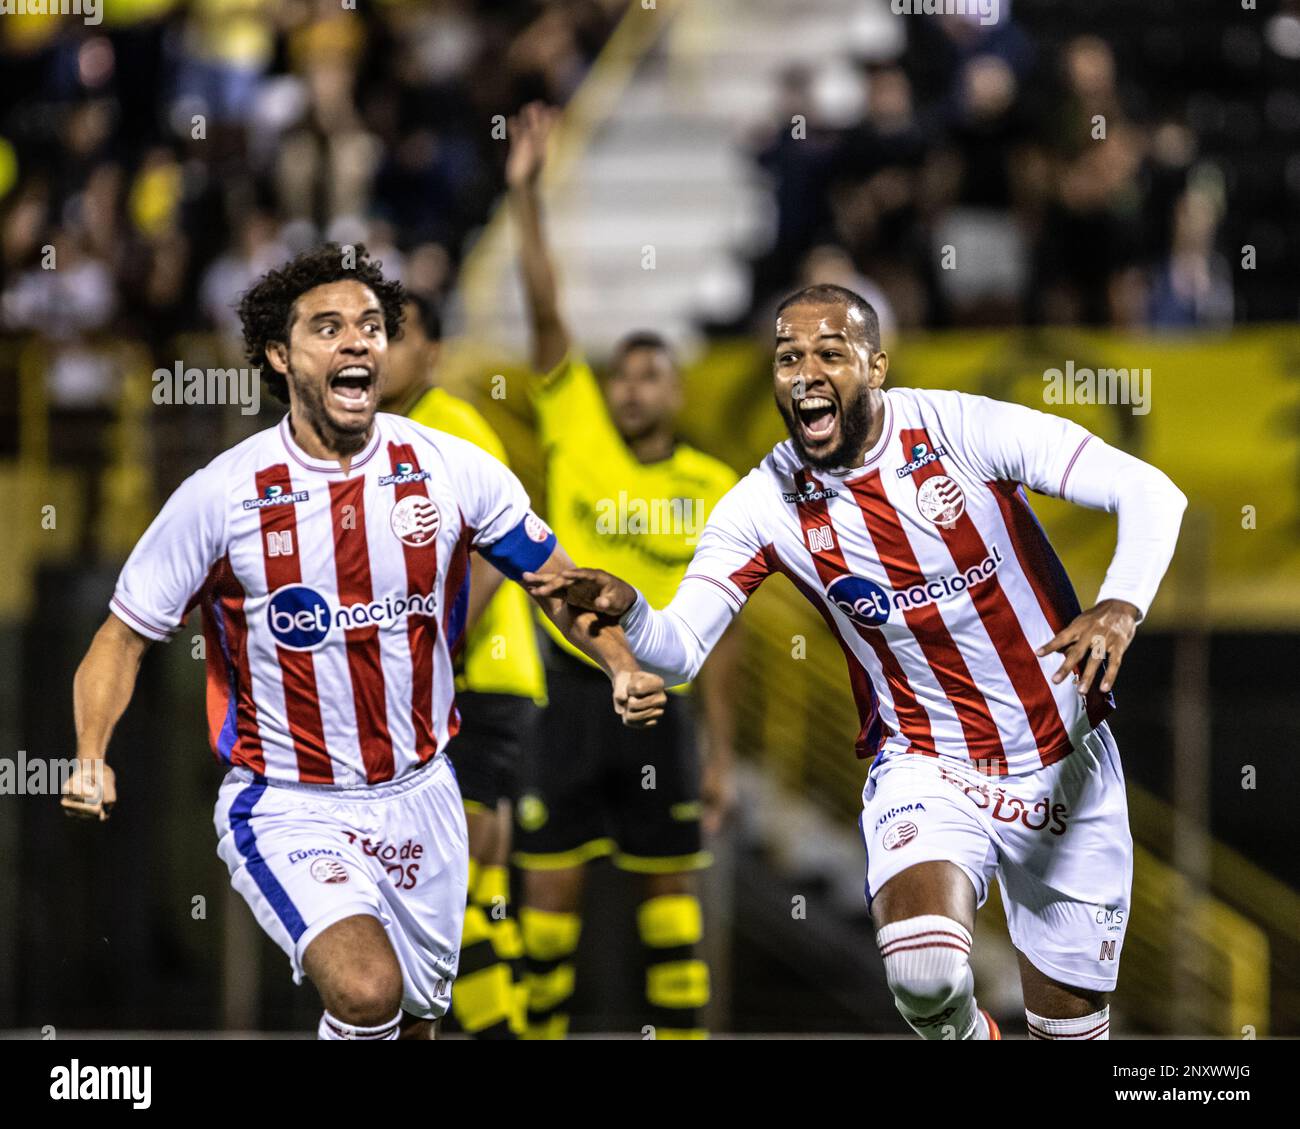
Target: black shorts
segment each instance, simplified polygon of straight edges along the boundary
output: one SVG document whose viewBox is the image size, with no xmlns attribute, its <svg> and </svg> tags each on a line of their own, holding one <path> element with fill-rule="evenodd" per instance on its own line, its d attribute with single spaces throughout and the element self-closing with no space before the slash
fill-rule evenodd
<svg viewBox="0 0 1300 1129">
<path fill-rule="evenodd" d="M 553 648 L 547 660 L 548 704 L 534 742 L 525 750 L 520 796 L 515 808 L 515 862 L 525 869 L 560 869 L 607 855 L 622 869 L 645 873 L 669 873 L 702 868 L 711 860 L 701 848 L 698 756 L 695 747 L 692 703 L 685 696 L 670 694 L 665 714 L 652 729 L 628 729 L 613 710 L 610 682 L 602 673 Z"/>
<path fill-rule="evenodd" d="M 447 746 L 446 752 L 453 765 L 467 810 L 495 810 L 500 799 L 516 799 L 523 750 L 533 743 L 541 711 L 531 699 L 515 695 L 466 691 L 457 693 L 456 704 L 462 717 L 460 731 Z"/>
</svg>

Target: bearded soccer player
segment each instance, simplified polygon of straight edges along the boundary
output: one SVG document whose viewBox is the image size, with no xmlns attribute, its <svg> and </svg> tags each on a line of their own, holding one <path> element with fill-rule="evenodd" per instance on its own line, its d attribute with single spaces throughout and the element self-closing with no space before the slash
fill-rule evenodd
<svg viewBox="0 0 1300 1129">
<path fill-rule="evenodd" d="M 239 306 L 249 362 L 266 368 L 269 388 L 290 407 L 282 421 L 219 456 L 179 486 L 131 554 L 118 580 L 110 612 L 78 670 L 73 688 L 79 761 L 101 770 L 113 728 L 129 703 L 142 655 L 151 642 L 168 639 L 196 603 L 202 608 L 208 659 L 208 716 L 212 748 L 226 771 L 215 810 L 219 854 L 262 927 L 288 954 L 295 981 L 310 977 L 325 1006 L 317 1033 L 324 1039 L 428 1038 L 446 1009 L 457 966 L 467 888 L 466 824 L 454 772 L 443 753 L 458 728 L 451 663 L 465 625 L 471 550 L 514 579 L 546 560 L 561 568 L 569 560 L 506 467 L 468 442 L 376 410 L 382 395 L 389 337 L 401 329 L 403 291 L 357 248 L 325 245 L 262 277 Z M 616 628 L 543 597 L 541 608 L 613 681 L 613 706 L 628 725 L 652 724 L 663 711 L 662 681 L 638 669 Z M 116 796 L 111 771 L 75 772 L 62 799 L 68 814 L 104 820 Z"/>
<path fill-rule="evenodd" d="M 516 1038 L 525 1027 L 526 991 L 522 982 L 523 945 L 516 916 L 511 911 L 508 866 L 513 808 L 523 749 L 536 738 L 538 713 L 545 702 L 545 678 L 527 595 L 476 553 L 470 557 L 470 601 L 464 647 L 456 663 L 456 690 L 462 728 L 446 751 L 456 771 L 464 803 L 469 841 L 469 889 L 458 974 L 452 998 L 452 1016 L 468 1034 L 481 1039 Z M 389 345 L 389 371 L 381 408 L 467 440 L 508 466 L 507 452 L 494 430 L 470 403 L 434 382 L 441 344 L 441 322 L 436 309 L 426 299 L 408 294 L 401 337 Z"/>
<path fill-rule="evenodd" d="M 565 594 L 574 605 L 620 616 L 629 644 L 644 666 L 673 681 L 693 675 L 722 631 L 768 575 L 780 571 L 818 608 L 843 648 L 861 720 L 859 755 L 875 757 L 865 785 L 860 823 L 868 856 L 866 892 L 889 985 L 903 1018 L 924 1038 L 1001 1038 L 991 1018 L 977 1007 L 969 958 L 975 915 L 996 876 L 1019 960 L 1028 1033 L 1040 1039 L 1092 1040 L 1109 1036 L 1108 994 L 1115 986 L 1130 902 L 1132 851 L 1120 758 L 1106 721 L 1120 664 L 1171 560 L 1186 498 L 1162 472 L 1110 446 L 1072 422 L 1028 408 L 956 392 L 884 387 L 888 367 L 874 310 L 860 296 L 836 286 L 813 286 L 790 297 L 778 310 L 773 372 L 776 403 L 790 434 L 719 503 L 672 603 L 656 612 L 631 585 L 595 569 L 524 579 L 535 594 Z M 1096 604 L 1082 613 L 1068 578 L 1027 502 L 1025 488 L 1118 515 L 1118 544 Z"/>
<path fill-rule="evenodd" d="M 660 1039 L 704 1037 L 702 1011 L 709 999 L 709 969 L 699 952 L 703 928 L 696 873 L 710 863 L 703 837 L 719 829 L 733 801 L 731 773 L 737 648 L 734 633 L 725 638 L 699 680 L 699 694 L 672 693 L 663 722 L 651 732 L 627 734 L 604 724 L 591 708 L 600 674 L 556 632 L 552 631 L 547 659 L 548 721 L 528 758 L 517 815 L 517 860 L 525 875 L 522 924 L 528 969 L 530 1038 L 561 1037 L 566 1034 L 587 862 L 606 855 L 640 887 L 637 921 L 644 966 L 645 1015 Z M 637 333 L 622 341 L 603 386 L 576 346 L 561 314 L 537 188 L 553 113 L 534 103 L 510 123 L 511 144 L 506 169 L 510 207 L 517 225 L 537 378 L 531 388 L 547 463 L 547 516 L 574 554 L 632 576 L 653 602 L 667 602 L 682 578 L 707 515 L 737 479 L 729 466 L 677 440 L 675 421 L 683 400 L 680 377 L 667 343 L 655 333 Z M 694 696 L 698 701 L 708 754 L 701 765 L 696 749 Z M 654 787 L 646 788 L 645 765 L 654 768 Z"/>
</svg>

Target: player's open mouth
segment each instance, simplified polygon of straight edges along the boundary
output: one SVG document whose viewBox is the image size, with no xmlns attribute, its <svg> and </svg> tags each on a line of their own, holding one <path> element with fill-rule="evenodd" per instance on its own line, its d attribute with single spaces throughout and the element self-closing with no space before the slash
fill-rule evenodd
<svg viewBox="0 0 1300 1129">
<path fill-rule="evenodd" d="M 806 397 L 796 402 L 795 409 L 805 439 L 813 444 L 818 444 L 828 440 L 835 431 L 838 409 L 832 401 L 823 397 Z"/>
<path fill-rule="evenodd" d="M 346 412 L 356 412 L 363 411 L 368 407 L 374 382 L 374 374 L 368 367 L 360 365 L 350 365 L 341 369 L 330 379 L 329 386 L 330 395 L 336 405 Z"/>
</svg>

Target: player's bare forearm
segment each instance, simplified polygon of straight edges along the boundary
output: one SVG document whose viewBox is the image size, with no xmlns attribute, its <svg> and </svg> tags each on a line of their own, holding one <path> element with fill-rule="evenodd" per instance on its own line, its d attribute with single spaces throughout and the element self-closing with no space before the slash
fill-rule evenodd
<svg viewBox="0 0 1300 1129">
<path fill-rule="evenodd" d="M 73 696 L 78 758 L 102 759 L 105 755 L 112 732 L 128 705 L 133 693 L 141 661 L 150 641 L 130 628 L 114 615 L 110 615 L 96 634 L 74 677 Z"/>
<path fill-rule="evenodd" d="M 536 598 L 539 605 L 568 641 L 594 661 L 610 676 L 640 669 L 637 660 L 628 647 L 616 618 L 577 608 L 557 598 Z"/>
<path fill-rule="evenodd" d="M 604 669 L 612 682 L 615 711 L 628 726 L 652 727 L 662 715 L 666 704 L 663 678 L 642 670 L 615 619 L 569 605 L 553 599 L 539 598 L 538 602 L 563 634 L 566 639 Z"/>
<path fill-rule="evenodd" d="M 520 246 L 520 264 L 533 341 L 533 364 L 539 372 L 550 372 L 569 350 L 570 336 L 559 309 L 558 288 L 545 230 L 538 184 L 545 157 L 546 142 L 556 111 L 537 103 L 526 106 L 510 123 L 511 149 L 507 162 L 507 180 L 509 188 L 509 205 L 518 231 Z"/>
<path fill-rule="evenodd" d="M 97 633 L 74 678 L 73 694 L 74 718 L 77 737 L 77 760 L 73 773 L 63 787 L 61 805 L 68 816 L 105 821 L 116 802 L 116 787 L 113 773 L 104 760 L 111 735 L 132 697 L 141 660 L 150 642 L 111 614 Z"/>
<path fill-rule="evenodd" d="M 532 361 L 538 372 L 548 372 L 558 364 L 569 350 L 570 335 L 559 309 L 557 281 L 546 241 L 540 204 L 535 187 L 512 190 L 510 197 L 520 236 L 520 263 L 528 309 L 532 340 Z"/>
</svg>

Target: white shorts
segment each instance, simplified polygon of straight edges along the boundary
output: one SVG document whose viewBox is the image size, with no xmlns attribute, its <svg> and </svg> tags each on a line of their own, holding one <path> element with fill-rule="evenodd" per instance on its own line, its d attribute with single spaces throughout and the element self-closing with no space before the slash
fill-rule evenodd
<svg viewBox="0 0 1300 1129">
<path fill-rule="evenodd" d="M 462 800 L 452 767 L 445 756 L 437 755 L 427 765 L 396 782 L 354 789 L 262 782 L 246 769 L 231 769 L 221 785 L 214 815 L 220 856 L 228 866 L 234 888 L 245 898 L 263 928 L 289 956 L 295 982 L 302 983 L 302 956 L 316 936 L 341 918 L 368 913 L 382 922 L 403 971 L 403 1011 L 423 1019 L 437 1018 L 446 1013 L 458 962 L 468 879 L 468 841 Z"/>
<path fill-rule="evenodd" d="M 997 874 L 1012 942 L 1040 972 L 1065 985 L 1100 991 L 1114 990 L 1130 904 L 1133 853 L 1120 755 L 1105 722 L 1059 762 L 1033 772 L 1000 778 L 983 775 L 955 759 L 903 754 L 876 760 L 865 784 L 860 822 L 868 857 L 866 892 L 868 902 L 893 876 L 922 861 L 949 861 L 962 868 L 974 885 L 979 906 L 987 899 L 989 877 Z"/>
</svg>

